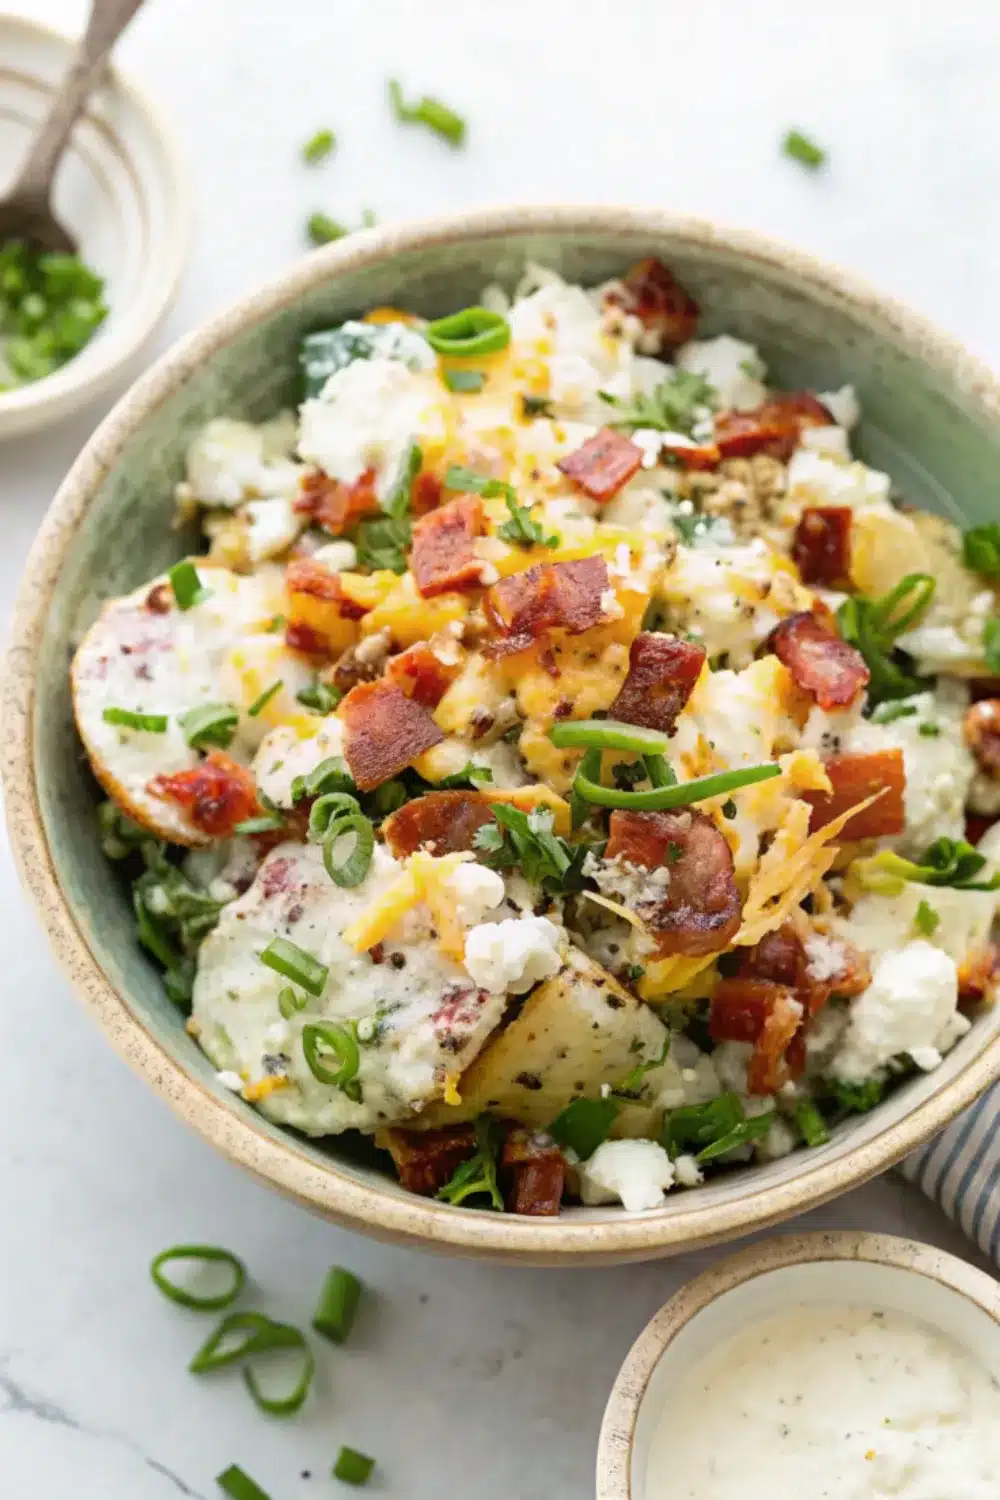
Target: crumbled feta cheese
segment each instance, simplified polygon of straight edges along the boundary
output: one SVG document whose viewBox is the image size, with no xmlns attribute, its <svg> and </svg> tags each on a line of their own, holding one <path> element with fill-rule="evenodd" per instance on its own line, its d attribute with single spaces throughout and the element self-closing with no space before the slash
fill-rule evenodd
<svg viewBox="0 0 1000 1500">
<path fill-rule="evenodd" d="M 950 955 L 959 966 L 987 946 L 998 906 L 998 893 L 928 886 L 908 881 L 898 893 L 890 896 L 872 892 L 861 896 L 854 905 L 848 918 L 837 925 L 846 939 L 871 954 L 899 948 L 920 934 L 917 913 L 922 903 L 930 908 L 939 921 L 927 941 Z"/>
<path fill-rule="evenodd" d="M 606 1141 L 578 1168 L 581 1198 L 584 1204 L 595 1205 L 620 1201 L 628 1212 L 637 1212 L 657 1208 L 663 1203 L 665 1190 L 674 1183 L 675 1168 L 665 1150 L 658 1144 L 649 1139 Z"/>
<path fill-rule="evenodd" d="M 767 391 L 762 382 L 767 368 L 754 346 L 728 335 L 723 335 L 710 340 L 690 342 L 677 351 L 676 360 L 678 367 L 689 372 L 702 375 L 714 389 L 721 409 L 750 410 L 766 399 Z"/>
<path fill-rule="evenodd" d="M 678 1155 L 673 1163 L 676 1181 L 678 1185 L 686 1187 L 694 1187 L 700 1185 L 704 1179 L 704 1175 L 694 1156 L 687 1154 Z"/>
<path fill-rule="evenodd" d="M 473 927 L 466 937 L 464 962 L 469 975 L 477 984 L 491 992 L 525 993 L 537 983 L 557 973 L 562 963 L 561 951 L 563 938 L 559 928 L 546 918 L 528 916 Z"/>
<path fill-rule="evenodd" d="M 414 371 L 395 359 L 378 357 L 355 361 L 331 374 L 318 398 L 307 400 L 300 409 L 299 452 L 304 459 L 317 464 L 334 478 L 349 484 L 356 482 L 367 469 L 375 470 L 375 490 L 380 499 L 386 498 L 398 478 L 411 442 L 418 432 L 424 445 L 443 444 L 447 433 L 443 397 L 433 373 Z"/>
<path fill-rule="evenodd" d="M 847 432 L 842 427 L 830 425 L 804 428 L 800 438 L 800 445 L 813 452 L 844 461 L 848 461 L 851 456 Z"/>
<path fill-rule="evenodd" d="M 357 551 L 354 544 L 343 539 L 338 539 L 321 546 L 313 555 L 313 559 L 331 571 L 337 572 L 353 570 L 357 565 Z"/>
<path fill-rule="evenodd" d="M 790 499 L 803 505 L 824 505 L 845 506 L 855 509 L 889 509 L 890 480 L 888 475 L 857 462 L 847 463 L 800 445 L 793 455 L 788 466 L 787 485 Z"/>
<path fill-rule="evenodd" d="M 505 900 L 505 886 L 502 877 L 494 871 L 475 862 L 469 862 L 458 866 L 447 879 L 447 884 L 455 899 L 455 910 L 459 921 L 463 926 L 472 927 L 482 922 L 488 913 L 498 907 Z"/>
<path fill-rule="evenodd" d="M 243 513 L 248 523 L 248 551 L 251 562 L 258 562 L 279 556 L 293 544 L 303 528 L 305 517 L 296 511 L 291 498 L 286 495 L 270 498 L 250 501 L 245 505 Z"/>
<path fill-rule="evenodd" d="M 186 462 L 187 482 L 195 498 L 205 506 L 234 507 L 248 499 L 295 494 L 302 468 L 291 457 L 295 442 L 295 420 L 292 413 L 286 412 L 268 422 L 258 425 L 227 418 L 217 418 L 206 424 L 189 446 Z"/>
<path fill-rule="evenodd" d="M 819 983 L 833 978 L 844 971 L 846 959 L 846 952 L 842 943 L 833 938 L 814 932 L 806 938 L 804 946 L 807 959 L 807 974 Z"/>
<path fill-rule="evenodd" d="M 840 427 L 850 430 L 861 420 L 861 408 L 853 386 L 845 385 L 836 391 L 820 393 L 817 398 L 826 408 Z"/>
<path fill-rule="evenodd" d="M 782 1116 L 776 1116 L 765 1136 L 755 1143 L 755 1155 L 757 1159 L 764 1162 L 777 1160 L 791 1153 L 798 1144 L 798 1135 L 792 1126 Z"/>
<path fill-rule="evenodd" d="M 886 952 L 875 964 L 871 985 L 851 1003 L 849 1024 L 842 1044 L 832 1062 L 833 1075 L 847 1082 L 860 1083 L 877 1073 L 894 1058 L 908 1053 L 919 1068 L 930 1070 L 940 1063 L 943 1051 L 953 1040 L 958 994 L 957 970 L 954 959 L 924 940 L 915 940 L 901 949 Z"/>
<path fill-rule="evenodd" d="M 297 777 L 309 775 L 324 759 L 342 756 L 343 742 L 342 721 L 332 715 L 317 721 L 317 733 L 303 738 L 297 727 L 287 725 L 276 728 L 264 737 L 253 763 L 253 770 L 258 790 L 279 807 L 289 808 L 293 807 L 292 786 Z"/>
<path fill-rule="evenodd" d="M 630 439 L 642 452 L 642 469 L 651 469 L 656 467 L 664 442 L 671 442 L 676 435 L 665 434 L 655 429 L 635 429 L 630 435 Z M 680 436 L 680 444 L 693 446 L 687 438 Z"/>
<path fill-rule="evenodd" d="M 232 1070 L 224 1070 L 217 1072 L 216 1077 L 217 1082 L 224 1087 L 234 1092 L 241 1092 L 243 1088 L 243 1079 L 238 1073 Z"/>
<path fill-rule="evenodd" d="M 748 1092 L 748 1068 L 753 1049 L 752 1043 L 730 1041 L 722 1041 L 715 1047 L 712 1058 L 718 1078 L 723 1090 L 745 1096 Z"/>
<path fill-rule="evenodd" d="M 287 1021 L 281 1020 L 266 1027 L 264 1033 L 264 1041 L 272 1046 L 281 1047 L 289 1041 L 291 1033 Z"/>
</svg>

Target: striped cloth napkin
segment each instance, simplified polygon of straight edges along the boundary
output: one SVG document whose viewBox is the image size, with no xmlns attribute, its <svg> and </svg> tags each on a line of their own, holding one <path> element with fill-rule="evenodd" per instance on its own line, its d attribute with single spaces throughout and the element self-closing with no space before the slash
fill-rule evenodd
<svg viewBox="0 0 1000 1500">
<path fill-rule="evenodd" d="M 903 1175 L 943 1208 L 946 1214 L 996 1263 L 1000 1266 L 1000 1083 L 996 1083 L 975 1104 L 941 1134 L 905 1159 L 901 1168 Z"/>
</svg>

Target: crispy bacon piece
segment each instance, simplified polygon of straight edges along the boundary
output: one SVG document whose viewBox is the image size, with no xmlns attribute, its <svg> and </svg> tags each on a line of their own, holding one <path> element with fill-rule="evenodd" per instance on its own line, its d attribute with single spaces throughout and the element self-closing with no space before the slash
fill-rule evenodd
<svg viewBox="0 0 1000 1500">
<path fill-rule="evenodd" d="M 609 502 L 642 465 L 643 451 L 626 436 L 604 426 L 577 450 L 557 462 L 557 467 L 597 502 Z"/>
<path fill-rule="evenodd" d="M 386 1130 L 383 1143 L 393 1158 L 402 1186 L 409 1191 L 424 1196 L 433 1196 L 446 1185 L 460 1165 L 474 1155 L 477 1148 L 474 1128 L 471 1124 L 423 1132 L 417 1132 L 396 1128 Z"/>
<path fill-rule="evenodd" d="M 550 629 L 559 627 L 571 634 L 579 634 L 600 623 L 604 616 L 603 597 L 609 586 L 607 566 L 603 558 L 595 556 L 573 561 L 539 564 L 503 579 L 488 590 L 484 598 L 484 608 L 491 626 L 501 638 L 484 648 L 488 656 L 499 657 L 525 650 Z"/>
<path fill-rule="evenodd" d="M 386 676 L 398 684 L 408 696 L 429 709 L 435 709 L 460 670 L 460 664 L 449 665 L 441 661 L 428 643 L 422 641 L 390 659 L 386 667 Z"/>
<path fill-rule="evenodd" d="M 148 791 L 154 795 L 177 803 L 187 811 L 194 826 L 211 838 L 226 838 L 231 836 L 236 824 L 259 813 L 254 777 L 250 771 L 220 750 L 213 750 L 198 766 L 179 772 L 156 776 L 148 784 Z"/>
<path fill-rule="evenodd" d="M 398 858 L 406 858 L 419 848 L 429 846 L 437 856 L 474 849 L 474 836 L 479 828 L 494 820 L 488 801 L 483 794 L 470 790 L 455 790 L 428 793 L 405 804 L 386 819 L 382 826 L 383 835 L 392 853 Z"/>
<path fill-rule="evenodd" d="M 965 713 L 963 724 L 963 733 L 965 741 L 981 769 L 994 778 L 1000 779 L 1000 698 L 983 698 L 971 705 Z"/>
<path fill-rule="evenodd" d="M 334 479 L 320 469 L 308 471 L 301 481 L 299 493 L 294 502 L 295 510 L 308 516 L 317 524 L 333 535 L 341 535 L 366 516 L 379 511 L 380 507 L 375 488 L 375 469 L 366 469 L 357 480 L 350 484 Z"/>
<path fill-rule="evenodd" d="M 670 879 L 664 895 L 642 916 L 657 938 L 657 952 L 662 955 L 683 954 L 695 956 L 716 952 L 726 947 L 740 926 L 743 905 L 735 879 L 732 853 L 724 837 L 707 815 L 696 811 L 636 813 L 617 809 L 611 814 L 606 858 L 620 857 L 626 862 L 647 869 L 668 868 Z"/>
<path fill-rule="evenodd" d="M 347 594 L 337 573 L 311 557 L 299 557 L 290 561 L 286 569 L 285 586 L 290 596 L 300 594 L 335 605 L 339 615 L 345 619 L 356 620 L 362 618 L 366 608 Z"/>
<path fill-rule="evenodd" d="M 407 767 L 415 758 L 445 738 L 426 709 L 405 694 L 396 683 L 383 679 L 375 682 L 360 683 L 347 694 L 339 708 L 344 724 L 344 756 L 356 784 L 363 791 L 371 790 Z"/>
<path fill-rule="evenodd" d="M 721 451 L 715 443 L 709 443 L 697 445 L 677 444 L 664 442 L 661 447 L 661 459 L 672 463 L 682 470 L 699 472 L 712 470 L 718 467 L 722 459 Z"/>
<path fill-rule="evenodd" d="M 798 445 L 803 430 L 808 427 L 832 425 L 833 419 L 827 408 L 809 392 L 790 392 L 776 395 L 750 411 L 728 411 L 720 414 L 715 421 L 715 441 L 723 458 L 749 457 L 761 452 L 787 462 Z"/>
<path fill-rule="evenodd" d="M 792 989 L 786 985 L 765 979 L 735 977 L 721 980 L 712 995 L 709 1020 L 710 1035 L 714 1041 L 752 1042 L 754 1048 L 748 1069 L 748 1088 L 753 1095 L 774 1094 L 791 1076 L 788 1053 L 803 1021 L 804 1009 Z"/>
<path fill-rule="evenodd" d="M 823 764 L 833 786 L 832 793 L 809 791 L 800 794 L 813 808 L 810 823 L 811 831 L 821 828 L 868 797 L 880 793 L 875 802 L 848 820 L 838 837 L 841 841 L 865 839 L 899 834 L 903 831 L 905 820 L 904 796 L 906 779 L 902 750 L 894 748 L 876 752 L 846 752 L 828 758 Z"/>
<path fill-rule="evenodd" d="M 483 563 L 475 553 L 475 541 L 483 532 L 483 507 L 481 498 L 474 495 L 460 495 L 414 523 L 411 567 L 420 595 L 430 597 L 449 591 L 481 587 Z"/>
<path fill-rule="evenodd" d="M 508 1212 L 532 1216 L 558 1216 L 565 1183 L 566 1162 L 562 1154 L 549 1135 L 516 1128 L 509 1133 L 502 1150 L 500 1160 L 501 1173 L 507 1184 L 505 1199 Z"/>
<path fill-rule="evenodd" d="M 706 659 L 706 652 L 702 646 L 661 633 L 640 632 L 631 645 L 627 678 L 609 710 L 610 718 L 672 734 L 679 714 L 686 705 Z"/>
<path fill-rule="evenodd" d="M 1000 972 L 1000 947 L 994 943 L 989 943 L 982 949 L 968 957 L 959 968 L 958 975 L 959 990 L 958 1001 L 960 1009 L 964 1012 L 973 1011 L 985 1001 L 992 1000 L 996 987 L 997 977 Z"/>
<path fill-rule="evenodd" d="M 770 647 L 792 674 L 797 685 L 812 696 L 820 707 L 826 711 L 849 706 L 868 685 L 870 674 L 864 658 L 856 648 L 843 640 L 813 612 L 803 611 L 791 615 L 779 624 L 770 637 Z"/>
<path fill-rule="evenodd" d="M 609 293 L 607 300 L 640 320 L 649 337 L 644 346 L 647 353 L 660 353 L 671 351 L 692 339 L 697 329 L 699 306 L 669 269 L 656 257 L 647 257 L 634 264 L 623 280 L 622 290 Z"/>
<path fill-rule="evenodd" d="M 763 980 L 790 988 L 803 1006 L 808 1018 L 814 1017 L 834 993 L 848 999 L 860 994 L 870 983 L 870 964 L 865 954 L 847 942 L 840 942 L 844 954 L 842 966 L 836 973 L 820 980 L 811 974 L 805 947 L 793 925 L 788 923 L 763 937 L 757 945 L 741 950 L 737 978 Z"/>
<path fill-rule="evenodd" d="M 975 846 L 985 834 L 997 821 L 996 817 L 966 812 L 964 822 L 964 834 L 966 841 Z"/>
<path fill-rule="evenodd" d="M 851 587 L 850 571 L 852 511 L 848 506 L 805 507 L 798 523 L 793 542 L 793 557 L 804 583 L 839 589 Z"/>
<path fill-rule="evenodd" d="M 414 515 L 421 516 L 437 508 L 441 501 L 443 486 L 442 482 L 434 472 L 429 470 L 421 470 L 414 479 L 411 489 L 411 507 Z"/>
</svg>

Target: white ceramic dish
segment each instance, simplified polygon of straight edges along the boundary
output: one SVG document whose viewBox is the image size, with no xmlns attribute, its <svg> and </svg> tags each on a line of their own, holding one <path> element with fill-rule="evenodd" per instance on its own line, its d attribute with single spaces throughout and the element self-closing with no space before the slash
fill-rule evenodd
<svg viewBox="0 0 1000 1500">
<path fill-rule="evenodd" d="M 615 1382 L 602 1423 L 597 1462 L 597 1500 L 645 1500 L 649 1447 L 656 1420 L 695 1362 L 749 1325 L 793 1306 L 811 1303 L 850 1303 L 867 1305 L 921 1319 L 957 1342 L 1000 1381 L 1000 1286 L 991 1277 L 955 1257 L 925 1245 L 895 1237 L 843 1232 L 783 1237 L 755 1245 L 723 1261 L 687 1285 L 661 1309 L 634 1344 Z"/>
<path fill-rule="evenodd" d="M 118 375 L 130 373 L 139 350 L 164 317 L 176 294 L 189 245 L 191 213 L 187 176 L 171 136 L 153 105 L 114 69 L 77 127 L 56 179 L 55 212 L 78 237 L 84 259 L 106 278 L 109 318 L 82 352 L 49 378 L 0 395 L 0 438 L 26 433 L 60 419 L 101 393 Z M 0 15 L 0 192 L 6 191 L 66 69 L 72 48 L 72 41 L 27 19 Z"/>
</svg>

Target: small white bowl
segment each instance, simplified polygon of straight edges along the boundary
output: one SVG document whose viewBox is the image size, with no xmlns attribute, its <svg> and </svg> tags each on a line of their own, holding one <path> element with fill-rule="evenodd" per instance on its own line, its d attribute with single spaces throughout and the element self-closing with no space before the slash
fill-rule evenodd
<svg viewBox="0 0 1000 1500">
<path fill-rule="evenodd" d="M 150 101 L 113 69 L 76 127 L 56 179 L 55 206 L 58 216 L 78 238 L 82 256 L 106 281 L 107 320 L 80 354 L 51 376 L 0 395 L 0 438 L 26 433 L 55 421 L 95 398 L 120 374 L 128 374 L 139 351 L 170 308 L 179 284 L 190 238 L 191 214 L 187 177 L 171 135 Z M 0 15 L 0 194 L 8 188 L 66 70 L 74 43 L 26 18 Z"/>
<path fill-rule="evenodd" d="M 835 1232 L 783 1237 L 766 1241 L 729 1257 L 689 1283 L 660 1310 L 634 1344 L 617 1377 L 603 1419 L 597 1458 L 597 1500 L 645 1500 L 649 1448 L 658 1417 L 696 1362 L 750 1324 L 804 1303 L 861 1304 L 908 1315 L 928 1323 L 956 1342 L 1000 1381 L 1000 1286 L 993 1278 L 952 1255 L 910 1240 L 858 1232 Z"/>
</svg>

